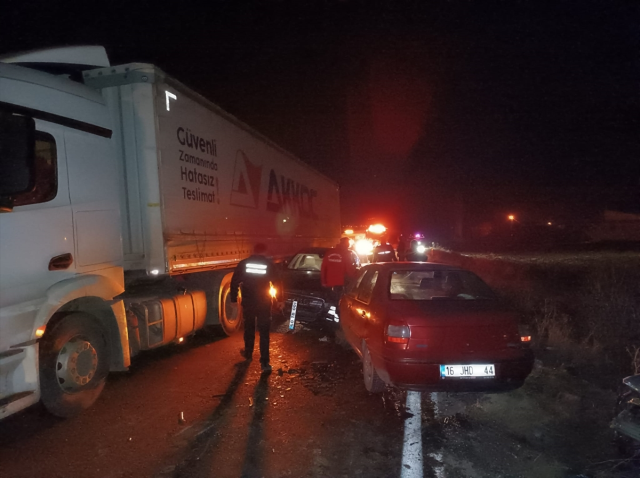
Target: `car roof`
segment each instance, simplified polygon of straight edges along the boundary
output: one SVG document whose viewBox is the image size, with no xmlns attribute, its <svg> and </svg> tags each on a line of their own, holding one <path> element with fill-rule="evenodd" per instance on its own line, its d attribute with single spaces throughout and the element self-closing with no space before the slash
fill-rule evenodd
<svg viewBox="0 0 640 478">
<path fill-rule="evenodd" d="M 310 248 L 305 248 L 297 251 L 296 254 L 323 254 L 331 248 L 327 247 L 308 247 Z"/>
<path fill-rule="evenodd" d="M 375 266 L 385 271 L 390 270 L 464 270 L 457 266 L 445 264 L 429 262 L 386 262 L 384 263 L 367 264 L 366 267 L 371 267 Z"/>
</svg>

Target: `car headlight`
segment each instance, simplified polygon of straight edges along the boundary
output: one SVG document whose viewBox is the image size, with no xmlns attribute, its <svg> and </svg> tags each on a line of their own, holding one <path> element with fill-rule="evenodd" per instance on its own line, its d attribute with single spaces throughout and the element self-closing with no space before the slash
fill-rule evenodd
<svg viewBox="0 0 640 478">
<path fill-rule="evenodd" d="M 366 255 L 370 254 L 373 250 L 373 246 L 370 241 L 364 239 L 360 239 L 362 240 L 357 241 L 354 246 L 356 251 L 359 255 Z"/>
</svg>

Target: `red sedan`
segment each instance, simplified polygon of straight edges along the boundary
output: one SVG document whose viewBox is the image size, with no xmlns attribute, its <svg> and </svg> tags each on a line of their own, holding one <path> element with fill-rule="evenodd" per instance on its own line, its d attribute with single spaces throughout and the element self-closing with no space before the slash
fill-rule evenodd
<svg viewBox="0 0 640 478">
<path fill-rule="evenodd" d="M 516 315 L 502 305 L 492 290 L 477 276 L 471 272 L 447 265 L 431 263 L 396 263 L 371 264 L 362 269 L 358 278 L 345 293 L 340 303 L 341 326 L 349 343 L 362 358 L 365 387 L 372 392 L 381 392 L 387 384 L 410 390 L 443 391 L 495 391 L 519 388 L 531 371 L 534 359 L 531 351 L 520 334 Z"/>
</svg>

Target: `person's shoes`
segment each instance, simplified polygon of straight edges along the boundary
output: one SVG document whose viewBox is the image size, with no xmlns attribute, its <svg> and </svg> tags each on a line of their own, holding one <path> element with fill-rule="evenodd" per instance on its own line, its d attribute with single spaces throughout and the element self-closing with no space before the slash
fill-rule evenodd
<svg viewBox="0 0 640 478">
<path fill-rule="evenodd" d="M 272 371 L 272 366 L 268 363 L 266 364 L 262 364 L 261 369 L 262 373 L 271 373 Z"/>
<path fill-rule="evenodd" d="M 247 352 L 244 348 L 240 350 L 240 355 L 247 361 L 251 361 L 252 359 L 252 353 L 247 353 Z"/>
</svg>

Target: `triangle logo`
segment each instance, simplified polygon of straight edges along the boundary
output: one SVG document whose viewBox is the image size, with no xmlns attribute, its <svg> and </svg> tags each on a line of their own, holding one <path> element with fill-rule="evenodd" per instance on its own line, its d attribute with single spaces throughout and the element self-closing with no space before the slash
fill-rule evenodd
<svg viewBox="0 0 640 478">
<path fill-rule="evenodd" d="M 253 164 L 242 150 L 238 150 L 236 154 L 230 203 L 237 206 L 254 208 L 258 207 L 259 192 L 262 173 L 262 166 L 257 166 Z"/>
</svg>

